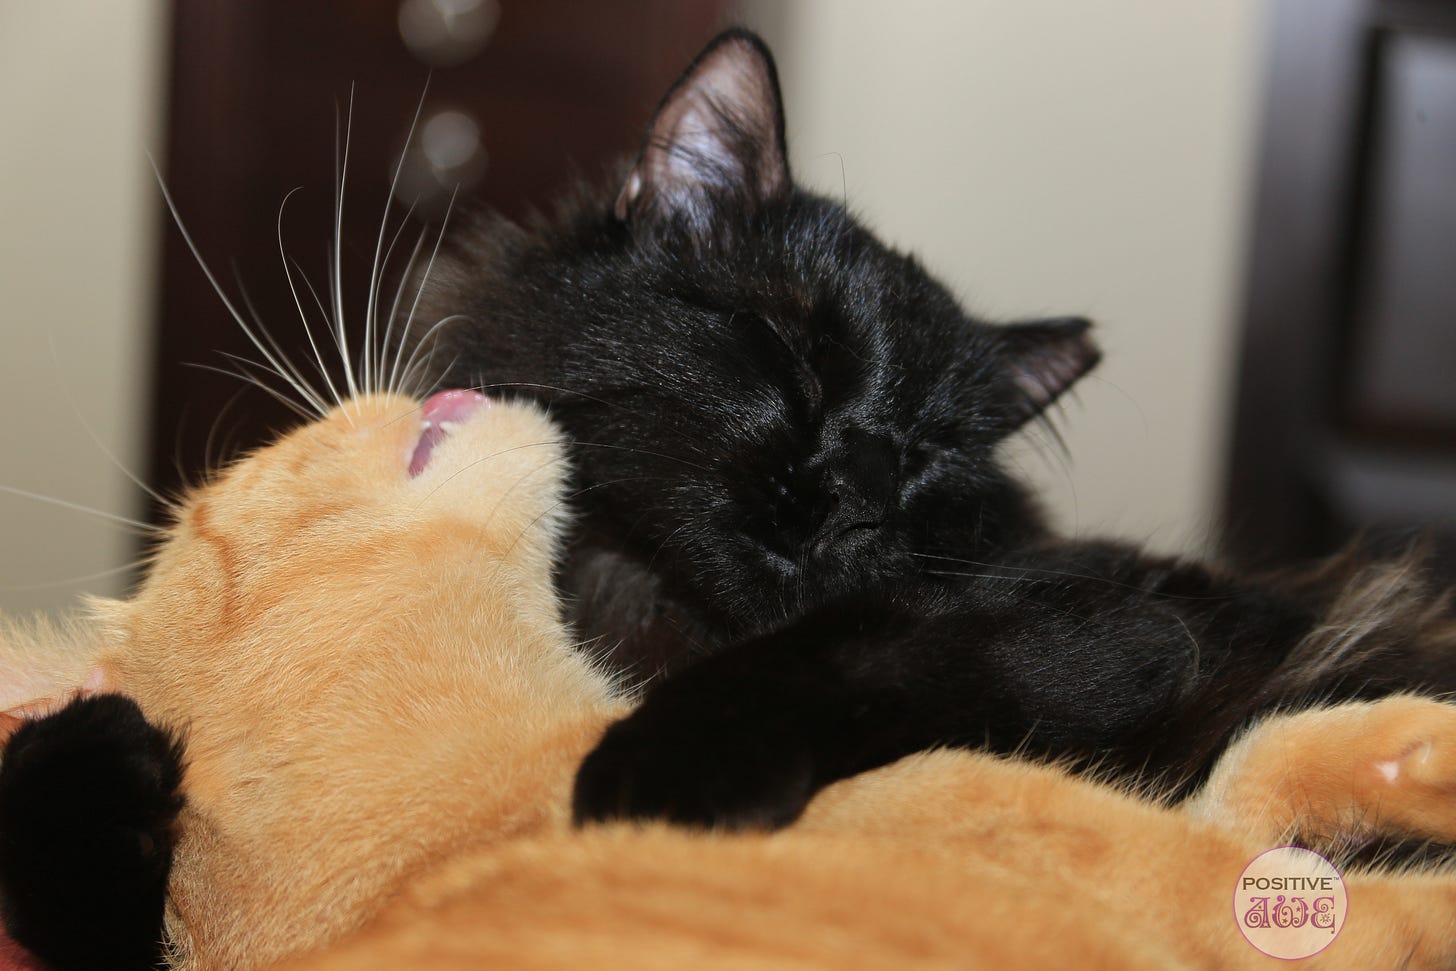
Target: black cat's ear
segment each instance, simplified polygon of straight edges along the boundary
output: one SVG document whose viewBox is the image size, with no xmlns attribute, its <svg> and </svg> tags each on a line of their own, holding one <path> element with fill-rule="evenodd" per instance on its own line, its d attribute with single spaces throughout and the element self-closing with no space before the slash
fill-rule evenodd
<svg viewBox="0 0 1456 971">
<path fill-rule="evenodd" d="M 783 114 L 776 70 L 771 53 L 754 33 L 734 28 L 717 36 L 699 55 L 666 95 L 649 126 L 638 158 L 616 200 L 615 215 L 623 221 L 647 217 L 682 218 L 695 227 L 706 227 L 716 207 L 728 202 L 751 206 L 785 195 L 790 184 L 785 145 Z"/>
<path fill-rule="evenodd" d="M 1042 412 L 1100 360 L 1100 352 L 1090 336 L 1091 321 L 1074 317 L 1019 323 L 1000 328 L 1004 364 L 1011 386 L 1012 409 L 1009 415 L 1010 427 L 1016 428 Z"/>
</svg>

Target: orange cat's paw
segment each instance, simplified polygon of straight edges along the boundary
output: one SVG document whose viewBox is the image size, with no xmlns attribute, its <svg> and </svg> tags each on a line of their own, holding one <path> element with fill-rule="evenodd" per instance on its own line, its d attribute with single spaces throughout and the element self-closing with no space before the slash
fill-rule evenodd
<svg viewBox="0 0 1456 971">
<path fill-rule="evenodd" d="M 1456 705 L 1412 696 L 1397 696 L 1374 702 L 1350 703 L 1268 718 L 1243 735 L 1223 757 L 1203 791 L 1189 803 L 1190 811 L 1227 824 L 1252 829 L 1270 838 L 1292 829 L 1333 839 L 1371 832 L 1410 835 L 1449 842 L 1456 838 Z"/>
</svg>

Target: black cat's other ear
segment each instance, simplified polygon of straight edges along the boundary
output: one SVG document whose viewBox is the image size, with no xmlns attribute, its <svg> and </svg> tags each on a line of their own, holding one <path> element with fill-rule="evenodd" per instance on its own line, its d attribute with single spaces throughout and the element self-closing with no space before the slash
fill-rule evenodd
<svg viewBox="0 0 1456 971">
<path fill-rule="evenodd" d="M 734 28 L 717 36 L 697 57 L 663 99 L 645 135 L 641 152 L 616 200 L 615 215 L 623 221 L 647 217 L 684 218 L 695 227 L 706 227 L 716 206 L 728 201 L 752 206 L 785 195 L 790 184 L 785 145 L 783 113 L 776 69 L 770 51 L 754 33 Z"/>
<path fill-rule="evenodd" d="M 1009 416 L 1011 428 L 1016 428 L 1042 412 L 1100 360 L 1101 353 L 1089 335 L 1091 322 L 1083 318 L 1069 317 L 1014 324 L 1001 328 L 1004 367 L 1011 385 L 1012 409 Z"/>
</svg>

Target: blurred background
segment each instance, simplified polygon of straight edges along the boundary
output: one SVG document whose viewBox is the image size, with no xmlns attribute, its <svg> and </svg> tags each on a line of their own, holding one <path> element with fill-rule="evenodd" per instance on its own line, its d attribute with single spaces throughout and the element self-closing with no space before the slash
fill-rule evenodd
<svg viewBox="0 0 1456 971">
<path fill-rule="evenodd" d="M 278 253 L 278 206 L 295 186 L 281 234 L 288 254 L 321 283 L 331 241 L 336 125 L 353 98 L 343 269 L 350 300 L 362 301 L 390 174 L 428 77 L 430 86 L 400 194 L 440 213 L 453 186 L 515 215 L 546 204 L 563 184 L 633 150 L 658 98 L 700 46 L 723 24 L 746 23 L 763 33 L 779 58 L 793 168 L 802 183 L 841 196 L 892 244 L 915 252 L 978 313 L 999 319 L 1080 312 L 1096 319 L 1106 359 L 1057 416 L 1065 448 L 1036 432 L 1008 447 L 1009 457 L 1042 487 L 1062 528 L 1259 563 L 1326 552 L 1362 528 L 1400 535 L 1423 523 L 1456 532 L 1456 8 L 1444 0 L 900 0 L 175 0 L 0 0 L 0 610 L 56 610 L 82 592 L 123 593 L 142 545 L 138 531 L 96 513 L 147 521 L 156 508 L 132 477 L 165 492 L 291 420 L 269 397 L 213 370 L 248 348 L 170 222 L 148 159 L 155 159 L 200 250 L 235 300 L 244 292 L 286 346 L 302 341 Z"/>
</svg>

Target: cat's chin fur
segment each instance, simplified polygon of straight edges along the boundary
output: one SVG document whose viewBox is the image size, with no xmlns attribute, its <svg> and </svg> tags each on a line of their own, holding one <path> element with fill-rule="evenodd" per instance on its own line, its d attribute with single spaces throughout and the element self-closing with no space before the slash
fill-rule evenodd
<svg viewBox="0 0 1456 971">
<path fill-rule="evenodd" d="M 565 469 L 558 431 L 532 406 L 494 403 L 455 425 L 417 476 L 409 464 L 423 433 L 418 401 L 382 394 L 355 400 L 239 462 L 186 498 L 133 599 L 92 604 L 91 637 L 75 648 L 100 675 L 92 685 L 133 697 L 150 720 L 183 740 L 186 749 L 185 804 L 179 817 L 167 923 L 182 963 L 199 967 L 253 967 L 358 925 L 402 882 L 463 840 L 484 840 L 567 825 L 564 809 L 575 765 L 619 708 L 609 679 L 572 647 L 559 616 L 550 578 L 565 519 L 561 485 Z M 77 681 L 75 655 L 52 676 Z"/>
</svg>

